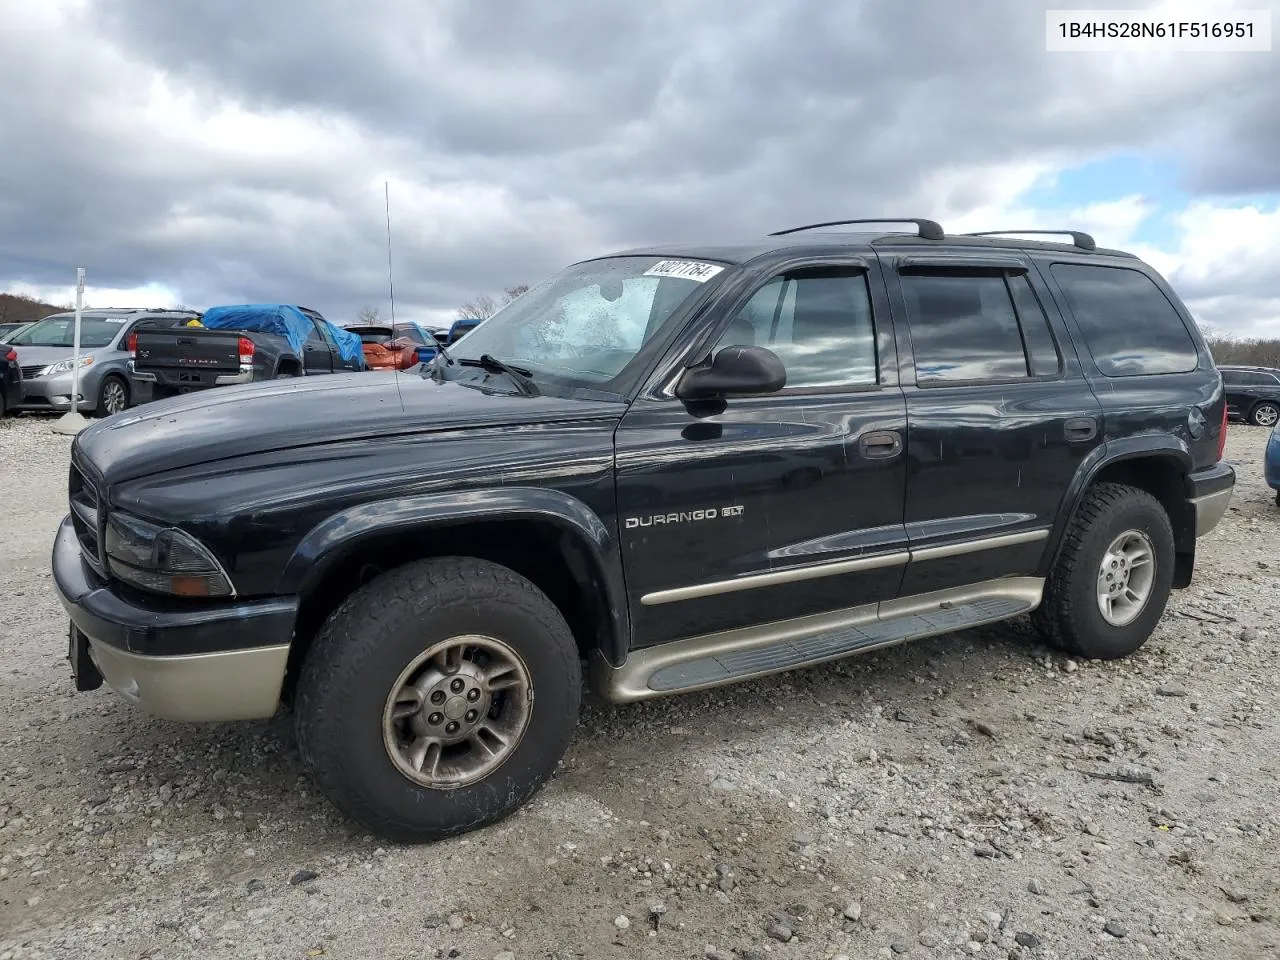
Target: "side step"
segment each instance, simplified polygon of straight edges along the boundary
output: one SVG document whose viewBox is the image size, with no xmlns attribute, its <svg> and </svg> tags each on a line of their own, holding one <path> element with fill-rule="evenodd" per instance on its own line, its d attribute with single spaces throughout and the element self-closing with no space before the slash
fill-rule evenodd
<svg viewBox="0 0 1280 960">
<path fill-rule="evenodd" d="M 610 701 L 621 703 L 712 687 L 828 661 L 902 642 L 1004 620 L 1031 611 L 1041 602 L 1045 579 L 1012 577 L 827 613 L 704 635 L 633 651 L 621 667 L 613 667 L 597 653 L 590 667 L 593 688 Z"/>
</svg>

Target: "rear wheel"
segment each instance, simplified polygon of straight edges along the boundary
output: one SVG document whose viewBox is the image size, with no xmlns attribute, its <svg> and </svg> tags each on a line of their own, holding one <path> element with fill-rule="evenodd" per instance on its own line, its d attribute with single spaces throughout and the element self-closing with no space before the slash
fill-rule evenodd
<svg viewBox="0 0 1280 960">
<path fill-rule="evenodd" d="M 1255 406 L 1251 412 L 1250 419 L 1256 425 L 1266 427 L 1273 427 L 1280 419 L 1280 405 L 1269 401 L 1265 401 Z"/>
<path fill-rule="evenodd" d="M 100 386 L 96 410 L 99 415 L 107 416 L 122 412 L 129 407 L 129 390 L 128 385 L 123 378 L 111 375 L 104 378 Z"/>
<path fill-rule="evenodd" d="M 1070 652 L 1091 659 L 1116 659 L 1133 653 L 1147 640 L 1163 613 L 1172 586 L 1174 544 L 1170 521 L 1160 502 L 1143 490 L 1104 482 L 1089 489 L 1066 534 L 1060 555 L 1047 583 L 1044 599 L 1032 618 L 1046 640 Z"/>
<path fill-rule="evenodd" d="M 371 831 L 395 841 L 426 841 L 464 832 L 501 819 L 523 805 L 553 773 L 570 740 L 579 708 L 581 677 L 576 643 L 558 608 L 532 583 L 505 567 L 470 558 L 420 560 L 382 575 L 352 594 L 327 621 L 305 658 L 299 680 L 295 720 L 300 751 L 318 785 L 338 808 Z"/>
</svg>

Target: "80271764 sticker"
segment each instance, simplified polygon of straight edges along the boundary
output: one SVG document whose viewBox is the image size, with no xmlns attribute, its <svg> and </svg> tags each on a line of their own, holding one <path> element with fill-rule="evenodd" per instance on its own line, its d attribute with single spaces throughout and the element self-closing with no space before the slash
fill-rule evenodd
<svg viewBox="0 0 1280 960">
<path fill-rule="evenodd" d="M 648 276 L 669 277 L 687 279 L 701 283 L 711 279 L 724 270 L 723 266 L 702 262 L 682 260 L 661 260 L 645 271 L 644 275 Z"/>
</svg>

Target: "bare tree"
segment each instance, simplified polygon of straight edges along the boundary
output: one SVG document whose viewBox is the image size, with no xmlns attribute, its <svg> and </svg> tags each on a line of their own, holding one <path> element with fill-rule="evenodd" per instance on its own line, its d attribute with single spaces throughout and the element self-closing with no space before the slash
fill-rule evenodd
<svg viewBox="0 0 1280 960">
<path fill-rule="evenodd" d="M 482 294 L 463 304 L 458 311 L 458 318 L 465 320 L 485 320 L 496 312 L 500 305 L 494 297 L 488 294 Z"/>
<path fill-rule="evenodd" d="M 467 320 L 485 320 L 524 293 L 530 288 L 527 284 L 521 284 L 505 288 L 500 297 L 496 297 L 490 294 L 482 294 L 463 304 L 458 311 L 458 319 Z"/>
<path fill-rule="evenodd" d="M 379 322 L 380 318 L 380 313 L 378 308 L 370 305 L 365 305 L 358 310 L 355 318 L 357 323 L 362 324 L 375 324 Z"/>
</svg>

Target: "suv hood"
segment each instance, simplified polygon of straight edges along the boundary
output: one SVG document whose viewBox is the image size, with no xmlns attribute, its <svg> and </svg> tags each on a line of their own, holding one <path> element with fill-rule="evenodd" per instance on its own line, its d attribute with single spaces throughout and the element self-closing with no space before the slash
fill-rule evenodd
<svg viewBox="0 0 1280 960">
<path fill-rule="evenodd" d="M 545 396 L 526 397 L 422 378 L 360 372 L 203 390 L 157 402 L 107 419 L 80 432 L 75 442 L 75 454 L 111 484 L 206 462 L 309 445 L 474 427 L 492 427 L 583 419 L 618 420 L 626 410 L 626 403 Z"/>
</svg>

